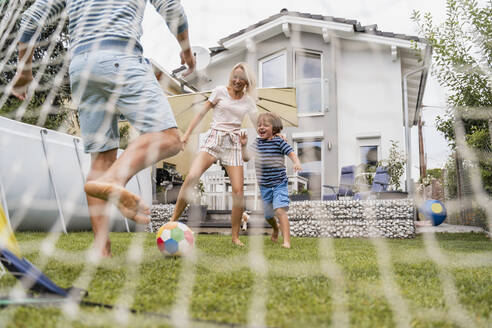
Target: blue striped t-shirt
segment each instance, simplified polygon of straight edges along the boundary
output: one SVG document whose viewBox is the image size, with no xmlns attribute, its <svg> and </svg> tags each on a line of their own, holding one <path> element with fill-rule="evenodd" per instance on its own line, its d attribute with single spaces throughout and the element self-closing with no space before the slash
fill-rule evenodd
<svg viewBox="0 0 492 328">
<path fill-rule="evenodd" d="M 22 15 L 21 26 L 22 35 L 19 41 L 27 43 L 35 36 L 40 34 L 43 24 L 51 23 L 62 16 L 67 15 L 69 19 L 69 32 L 70 44 L 72 55 L 88 51 L 94 48 L 105 49 L 123 48 L 130 52 L 136 50 L 141 53 L 142 49 L 140 42 L 140 38 L 142 34 L 142 21 L 147 0 L 38 0 Z M 179 0 L 148 0 L 156 9 L 165 20 L 172 33 L 176 35 L 186 30 L 188 26 L 185 12 Z"/>
<path fill-rule="evenodd" d="M 287 177 L 284 156 L 289 155 L 293 150 L 291 146 L 281 138 L 276 136 L 271 139 L 256 138 L 255 142 L 250 146 L 255 154 L 255 166 L 257 178 L 261 186 L 268 187 L 274 187 L 288 180 Z"/>
</svg>

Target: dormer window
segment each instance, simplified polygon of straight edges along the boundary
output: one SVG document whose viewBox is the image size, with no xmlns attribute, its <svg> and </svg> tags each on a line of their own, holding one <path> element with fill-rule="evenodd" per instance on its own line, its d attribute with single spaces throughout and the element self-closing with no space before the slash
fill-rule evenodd
<svg viewBox="0 0 492 328">
<path fill-rule="evenodd" d="M 281 51 L 283 52 L 276 53 L 261 60 L 259 64 L 260 76 L 260 83 L 261 87 L 265 88 L 272 87 L 287 87 L 287 55 L 285 51 Z"/>
</svg>

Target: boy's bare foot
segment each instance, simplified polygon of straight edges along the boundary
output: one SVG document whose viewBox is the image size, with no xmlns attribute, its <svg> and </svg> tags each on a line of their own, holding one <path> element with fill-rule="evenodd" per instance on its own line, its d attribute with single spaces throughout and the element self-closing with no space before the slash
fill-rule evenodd
<svg viewBox="0 0 492 328">
<path fill-rule="evenodd" d="M 237 246 L 243 247 L 245 246 L 244 243 L 243 243 L 238 239 L 236 240 L 231 240 L 233 241 L 231 242 Z"/>
<path fill-rule="evenodd" d="M 271 237 L 272 242 L 276 243 L 277 242 L 278 242 L 279 229 L 275 229 L 274 227 Z"/>
<path fill-rule="evenodd" d="M 284 248 L 290 249 L 291 247 L 290 243 L 283 243 L 282 246 Z"/>
<path fill-rule="evenodd" d="M 150 213 L 150 208 L 141 202 L 140 197 L 127 190 L 127 189 L 117 185 L 105 182 L 90 181 L 85 184 L 84 189 L 87 194 L 94 197 L 108 201 L 116 205 L 117 207 L 124 216 L 140 224 L 146 224 L 150 223 L 150 219 L 145 215 Z"/>
</svg>

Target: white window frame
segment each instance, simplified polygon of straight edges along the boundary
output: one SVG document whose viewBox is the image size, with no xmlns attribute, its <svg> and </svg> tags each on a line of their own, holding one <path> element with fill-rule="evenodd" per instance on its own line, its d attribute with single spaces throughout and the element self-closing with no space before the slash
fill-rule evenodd
<svg viewBox="0 0 492 328">
<path fill-rule="evenodd" d="M 322 200 L 324 195 L 324 190 L 323 186 L 325 179 L 325 140 L 323 131 L 314 131 L 312 132 L 307 132 L 293 133 L 292 138 L 294 145 L 293 150 L 298 157 L 298 142 L 321 141 L 321 197 Z M 293 173 L 298 176 L 298 171 Z"/>
<path fill-rule="evenodd" d="M 381 148 L 381 137 L 378 133 L 373 135 L 369 135 L 359 136 L 357 138 L 357 149 L 359 161 L 360 165 L 362 162 L 361 153 L 360 148 L 363 146 L 376 146 L 378 147 L 377 154 L 378 158 L 377 161 L 380 161 L 382 157 L 381 156 L 382 153 Z"/>
<path fill-rule="evenodd" d="M 325 88 L 324 83 L 325 79 L 324 74 L 324 56 L 322 51 L 319 51 L 301 48 L 295 48 L 293 52 L 292 73 L 293 71 L 293 83 L 296 88 L 296 83 L 297 79 L 296 74 L 296 61 L 298 53 L 302 53 L 318 55 L 320 56 L 321 75 L 320 80 L 321 78 L 321 107 L 319 112 L 309 113 L 302 113 L 298 111 L 298 117 L 302 117 L 325 116 Z"/>
<path fill-rule="evenodd" d="M 288 78 L 289 74 L 288 69 L 288 56 L 287 51 L 288 50 L 285 49 L 278 51 L 269 55 L 258 60 L 258 70 L 259 86 L 263 88 L 263 80 L 262 76 L 263 70 L 263 63 L 264 63 L 277 57 L 279 57 L 283 55 L 285 56 L 285 78 L 284 85 L 282 86 L 277 86 L 280 87 L 287 87 L 288 85 Z"/>
</svg>

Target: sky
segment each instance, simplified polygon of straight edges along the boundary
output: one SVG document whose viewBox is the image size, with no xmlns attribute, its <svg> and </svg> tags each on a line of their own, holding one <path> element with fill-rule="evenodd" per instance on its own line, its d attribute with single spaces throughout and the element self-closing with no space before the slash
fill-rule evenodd
<svg viewBox="0 0 492 328">
<path fill-rule="evenodd" d="M 413 10 L 431 13 L 436 23 L 445 20 L 445 0 L 335 0 L 331 1 L 315 0 L 254 0 L 242 1 L 220 0 L 181 0 L 188 17 L 190 38 L 192 45 L 199 45 L 207 48 L 218 46 L 218 40 L 279 12 L 283 8 L 294 11 L 338 17 L 357 20 L 363 25 L 378 24 L 378 30 L 413 35 L 417 35 L 416 25 L 409 19 Z M 429 75 L 423 101 L 424 106 L 433 106 L 424 108 L 423 117 L 425 124 L 423 131 L 428 168 L 442 167 L 446 161 L 450 151 L 444 138 L 435 128 L 435 120 L 437 116 L 443 114 L 445 102 L 445 93 L 434 78 Z M 146 10 L 143 24 L 144 32 L 142 39 L 144 50 L 144 55 L 155 60 L 166 70 L 171 71 L 180 66 L 179 55 L 179 46 L 167 29 L 163 20 L 150 4 Z M 418 143 L 417 128 L 412 128 L 412 177 L 418 177 Z"/>
</svg>

